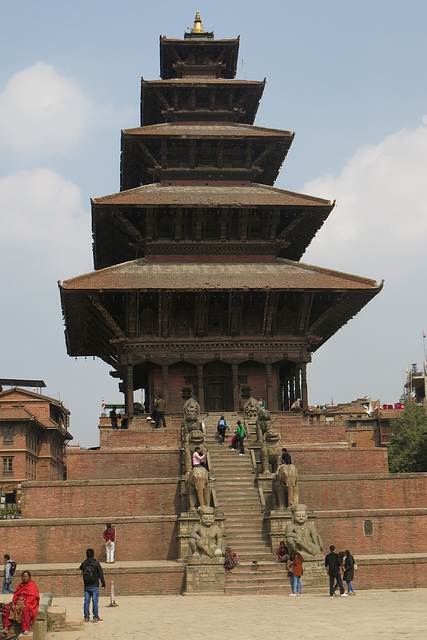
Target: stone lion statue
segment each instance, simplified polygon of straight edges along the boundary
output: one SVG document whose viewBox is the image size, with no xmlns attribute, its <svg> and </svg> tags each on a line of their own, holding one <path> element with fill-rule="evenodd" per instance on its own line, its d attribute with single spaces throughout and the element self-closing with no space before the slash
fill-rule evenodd
<svg viewBox="0 0 427 640">
<path fill-rule="evenodd" d="M 265 433 L 263 442 L 261 446 L 261 461 L 263 473 L 276 473 L 281 463 L 282 448 L 281 437 L 280 433 L 274 429 L 270 429 Z"/>
<path fill-rule="evenodd" d="M 273 423 L 270 412 L 266 410 L 261 410 L 258 415 L 256 423 L 257 441 L 263 443 L 265 433 L 273 428 Z"/>
<path fill-rule="evenodd" d="M 281 464 L 277 469 L 277 476 L 273 481 L 273 498 L 274 508 L 280 509 L 284 509 L 297 505 L 299 500 L 298 477 L 298 473 L 294 464 Z"/>
</svg>

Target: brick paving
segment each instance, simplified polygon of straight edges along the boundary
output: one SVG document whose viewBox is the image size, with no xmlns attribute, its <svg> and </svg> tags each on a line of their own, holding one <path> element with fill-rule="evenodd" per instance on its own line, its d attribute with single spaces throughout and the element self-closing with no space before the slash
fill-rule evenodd
<svg viewBox="0 0 427 640">
<path fill-rule="evenodd" d="M 427 638 L 427 589 L 361 591 L 354 597 L 329 599 L 326 588 L 324 594 L 305 594 L 301 597 L 288 598 L 288 589 L 284 587 L 283 596 L 150 596 L 116 597 L 118 607 L 110 609 L 108 597 L 100 597 L 100 612 L 103 622 L 99 624 L 84 624 L 83 630 L 49 633 L 46 640 L 106 640 L 148 638 L 152 640 L 186 640 L 190 637 L 200 637 L 204 640 L 282 640 L 287 637 L 297 640 L 323 640 L 340 637 L 355 640 L 419 640 Z M 74 620 L 82 619 L 83 598 L 55 598 L 53 604 L 67 608 L 67 617 Z"/>
</svg>

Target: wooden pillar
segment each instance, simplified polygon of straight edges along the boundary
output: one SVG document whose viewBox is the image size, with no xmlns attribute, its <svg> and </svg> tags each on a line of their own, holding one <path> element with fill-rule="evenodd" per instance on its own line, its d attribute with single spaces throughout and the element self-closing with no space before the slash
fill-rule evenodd
<svg viewBox="0 0 427 640">
<path fill-rule="evenodd" d="M 238 364 L 232 364 L 232 373 L 233 395 L 233 410 L 237 413 L 239 410 L 239 401 L 240 391 L 238 379 Z"/>
<path fill-rule="evenodd" d="M 126 384 L 125 403 L 125 407 L 126 413 L 128 417 L 132 417 L 134 410 L 134 399 L 133 376 L 133 364 L 127 364 L 126 371 Z"/>
<path fill-rule="evenodd" d="M 266 407 L 269 410 L 274 410 L 273 405 L 273 400 L 272 377 L 272 366 L 269 362 L 265 365 L 266 369 L 267 394 L 267 398 Z"/>
<path fill-rule="evenodd" d="M 308 409 L 308 394 L 307 375 L 306 364 L 304 361 L 301 365 L 301 393 L 302 407 L 304 410 Z"/>
<path fill-rule="evenodd" d="M 162 365 L 163 385 L 163 397 L 166 403 L 168 403 L 168 365 Z"/>
<path fill-rule="evenodd" d="M 197 365 L 198 390 L 198 394 L 200 409 L 201 412 L 205 412 L 204 389 L 203 365 Z"/>
</svg>

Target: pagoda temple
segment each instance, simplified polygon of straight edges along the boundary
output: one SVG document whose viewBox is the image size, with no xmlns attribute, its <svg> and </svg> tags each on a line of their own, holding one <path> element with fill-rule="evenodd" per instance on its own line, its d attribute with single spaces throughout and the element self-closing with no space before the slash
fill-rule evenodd
<svg viewBox="0 0 427 640">
<path fill-rule="evenodd" d="M 134 413 L 134 392 L 142 388 L 149 403 L 160 391 L 168 403 L 168 412 L 181 412 L 183 389 L 197 397 L 202 411 L 238 411 L 242 406 L 242 389 L 264 398 L 271 411 L 287 411 L 298 396 L 304 409 L 308 404 L 306 367 L 314 353 L 382 289 L 376 281 L 301 263 L 300 258 L 333 209 L 333 202 L 273 187 L 293 140 L 293 132 L 253 126 L 266 82 L 235 79 L 240 39 L 215 39 L 213 33 L 204 31 L 198 12 L 193 29 L 181 39 L 160 38 L 160 80 L 141 82 L 141 126 L 122 131 L 120 192 L 92 200 L 94 272 L 62 282 L 60 289 L 69 356 L 98 356 L 112 367 L 111 375 L 119 379 L 129 418 Z"/>
</svg>

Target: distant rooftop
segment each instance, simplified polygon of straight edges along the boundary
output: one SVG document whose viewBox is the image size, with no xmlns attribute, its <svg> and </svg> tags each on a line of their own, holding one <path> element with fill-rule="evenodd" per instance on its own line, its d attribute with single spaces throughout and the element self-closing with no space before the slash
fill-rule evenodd
<svg viewBox="0 0 427 640">
<path fill-rule="evenodd" d="M 0 386 L 7 385 L 5 386 L 18 387 L 44 388 L 47 386 L 43 380 L 38 380 L 16 379 L 0 379 Z"/>
</svg>

